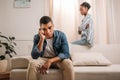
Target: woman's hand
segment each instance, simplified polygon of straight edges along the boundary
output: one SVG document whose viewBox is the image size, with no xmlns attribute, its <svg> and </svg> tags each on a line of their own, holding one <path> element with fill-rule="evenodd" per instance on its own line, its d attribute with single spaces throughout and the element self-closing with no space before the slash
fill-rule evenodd
<svg viewBox="0 0 120 80">
<path fill-rule="evenodd" d="M 85 29 L 88 29 L 89 28 L 89 24 L 87 24 Z"/>
</svg>

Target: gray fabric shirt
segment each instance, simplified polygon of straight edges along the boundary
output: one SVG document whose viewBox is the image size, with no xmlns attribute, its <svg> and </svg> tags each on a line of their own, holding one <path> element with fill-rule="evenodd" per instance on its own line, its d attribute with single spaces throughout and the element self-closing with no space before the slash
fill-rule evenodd
<svg viewBox="0 0 120 80">
<path fill-rule="evenodd" d="M 81 39 L 86 37 L 87 43 L 91 46 L 93 46 L 94 33 L 93 28 L 93 21 L 90 14 L 87 14 L 85 18 L 82 20 L 82 24 L 80 25 L 79 30 L 82 31 L 81 35 Z M 89 23 L 89 28 L 87 30 L 86 27 Z"/>
<path fill-rule="evenodd" d="M 49 39 L 46 39 L 47 43 L 47 45 L 46 45 L 43 57 L 55 57 L 55 53 L 53 47 L 53 38 Z"/>
</svg>

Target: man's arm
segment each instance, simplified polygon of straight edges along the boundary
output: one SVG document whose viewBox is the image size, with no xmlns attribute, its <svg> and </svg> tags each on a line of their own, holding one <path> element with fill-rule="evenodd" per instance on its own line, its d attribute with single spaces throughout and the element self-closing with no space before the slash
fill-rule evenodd
<svg viewBox="0 0 120 80">
<path fill-rule="evenodd" d="M 40 29 L 38 35 L 36 35 L 34 36 L 34 45 L 33 45 L 32 53 L 31 53 L 33 59 L 37 59 L 41 54 L 43 52 L 43 43 L 44 43 L 45 36 L 41 33 Z M 39 37 L 38 36 L 39 36 Z M 40 38 L 40 39 L 39 39 Z M 38 41 L 39 40 L 39 41 Z"/>
<path fill-rule="evenodd" d="M 38 47 L 39 51 L 43 51 L 43 45 L 45 38 L 45 37 L 42 32 L 40 28 L 39 33 L 40 39 L 38 45 Z"/>
<path fill-rule="evenodd" d="M 31 55 L 33 59 L 37 59 L 40 55 L 42 52 L 43 51 L 40 52 L 38 48 L 38 35 L 35 35 L 34 37 L 33 46 L 32 50 Z"/>
<path fill-rule="evenodd" d="M 55 57 L 48 60 L 52 63 L 53 63 L 61 61 L 62 60 L 58 57 Z"/>
<path fill-rule="evenodd" d="M 61 39 L 61 48 L 59 49 L 61 49 L 59 54 L 58 57 L 62 60 L 69 58 L 70 58 L 69 49 L 68 42 L 65 34 L 63 33 L 60 35 L 62 36 Z"/>
</svg>

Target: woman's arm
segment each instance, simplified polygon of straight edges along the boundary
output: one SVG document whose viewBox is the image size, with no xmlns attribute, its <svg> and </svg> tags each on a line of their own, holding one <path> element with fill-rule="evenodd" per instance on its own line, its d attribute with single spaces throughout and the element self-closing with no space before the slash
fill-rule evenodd
<svg viewBox="0 0 120 80">
<path fill-rule="evenodd" d="M 82 31 L 80 30 L 80 26 L 78 29 L 78 34 L 80 35 Z"/>
</svg>

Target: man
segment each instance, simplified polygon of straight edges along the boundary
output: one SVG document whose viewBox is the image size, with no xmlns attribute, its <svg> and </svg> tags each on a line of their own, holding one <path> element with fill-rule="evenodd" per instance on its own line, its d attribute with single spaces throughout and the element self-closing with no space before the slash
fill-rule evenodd
<svg viewBox="0 0 120 80">
<path fill-rule="evenodd" d="M 89 3 L 85 2 L 83 2 L 80 6 L 80 12 L 82 16 L 83 14 L 85 18 L 82 20 L 82 24 L 80 26 L 78 30 L 79 34 L 81 34 L 81 39 L 74 42 L 73 43 L 73 44 L 84 45 L 89 46 L 87 47 L 92 47 L 93 45 L 93 39 L 94 35 L 93 26 L 93 21 L 90 14 L 88 14 L 88 12 L 91 7 Z"/>
<path fill-rule="evenodd" d="M 38 34 L 34 36 L 34 43 L 31 55 L 34 60 L 30 63 L 27 76 L 27 80 L 38 80 L 38 76 L 41 74 L 43 75 L 47 74 L 47 71 L 51 68 L 49 67 L 54 68 L 60 68 L 62 70 L 63 76 L 63 80 L 74 80 L 74 75 L 73 66 L 71 60 L 69 59 L 70 57 L 68 44 L 65 34 L 63 32 L 56 30 L 54 30 L 54 26 L 53 22 L 50 17 L 46 16 L 43 16 L 40 20 L 40 28 Z"/>
</svg>

